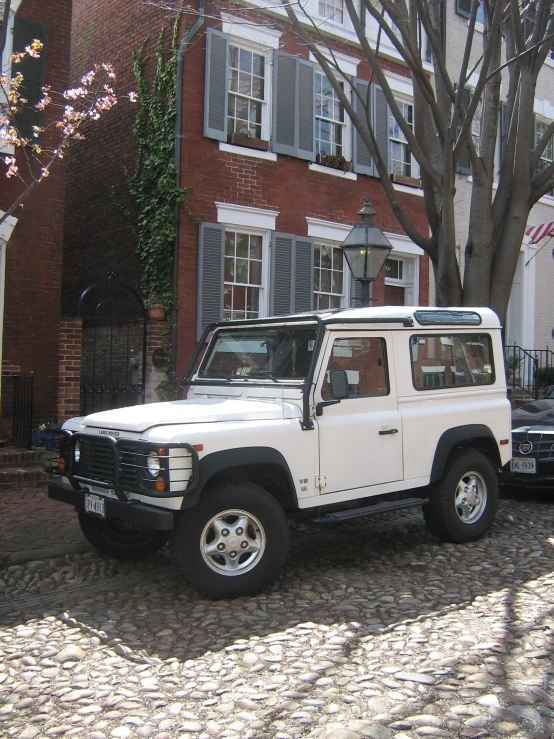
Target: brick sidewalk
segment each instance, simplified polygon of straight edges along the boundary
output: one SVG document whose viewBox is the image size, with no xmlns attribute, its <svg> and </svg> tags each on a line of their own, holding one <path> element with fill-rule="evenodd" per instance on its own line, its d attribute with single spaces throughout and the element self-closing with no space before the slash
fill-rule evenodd
<svg viewBox="0 0 554 739">
<path fill-rule="evenodd" d="M 46 558 L 76 551 L 83 551 L 89 548 L 80 530 L 77 520 L 77 514 L 71 506 L 48 499 L 46 488 L 24 488 L 0 492 L 0 556 L 7 556 L 12 563 Z"/>
</svg>

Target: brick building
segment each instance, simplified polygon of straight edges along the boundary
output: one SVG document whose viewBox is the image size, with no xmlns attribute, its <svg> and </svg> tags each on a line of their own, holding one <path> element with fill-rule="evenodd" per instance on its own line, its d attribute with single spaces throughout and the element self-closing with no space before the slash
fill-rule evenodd
<svg viewBox="0 0 554 739">
<path fill-rule="evenodd" d="M 3 329 L 2 344 L 2 430 L 4 437 L 10 438 L 13 401 L 12 397 L 14 377 L 23 376 L 34 377 L 34 423 L 57 418 L 60 306 L 65 180 L 64 168 L 60 161 L 53 169 L 48 181 L 38 187 L 15 214 L 16 218 L 5 224 L 0 235 L 0 325 Z M 28 60 L 23 71 L 26 81 L 24 94 L 31 104 L 39 100 L 41 84 L 49 84 L 54 92 L 66 89 L 69 82 L 70 39 L 72 0 L 12 0 L 2 63 L 4 72 L 9 72 L 11 51 L 21 51 L 36 37 L 45 44 L 39 60 Z M 28 109 L 20 120 L 20 129 L 24 134 L 33 125 L 48 125 L 57 113 L 52 105 L 41 114 Z M 21 192 L 17 177 L 9 180 L 2 175 L 0 182 L 0 208 L 7 209 Z M 43 146 L 47 149 L 52 139 L 47 131 L 43 136 Z M 11 153 L 8 146 L 3 145 L 2 154 Z"/>
<path fill-rule="evenodd" d="M 272 12 L 208 2 L 184 54 L 180 143 L 180 184 L 193 189 L 188 202 L 195 219 L 181 211 L 178 235 L 178 296 L 176 370 L 181 375 L 202 326 L 214 319 L 261 316 L 309 309 L 355 305 L 357 287 L 353 285 L 339 246 L 355 222 L 364 196 L 369 196 L 377 213 L 376 220 L 394 246 L 386 271 L 373 286 L 374 304 L 428 305 L 429 267 L 426 256 L 400 229 L 367 151 L 353 129 L 319 67 L 293 34 L 280 8 Z M 129 229 L 121 211 L 129 204 L 123 169 L 134 167 L 133 109 L 119 107 L 106 118 L 106 125 L 74 151 L 69 161 L 64 254 L 64 313 L 75 312 L 80 291 L 111 269 L 137 290 L 140 286 L 140 272 Z M 172 20 L 159 8 L 133 0 L 75 0 L 72 36 L 72 75 L 74 79 L 99 58 L 117 66 L 120 89 L 132 89 L 131 54 L 148 35 L 147 49 L 152 53 L 159 28 Z M 399 199 L 420 230 L 427 229 L 416 164 L 403 141 L 396 142 L 380 87 L 372 85 L 370 93 L 382 154 L 398 174 L 395 185 Z M 346 14 L 328 13 L 331 3 L 313 2 L 315 14 L 323 7 L 330 42 L 345 74 L 345 90 L 356 84 L 366 91 L 370 73 Z M 393 49 L 383 49 L 383 61 L 389 81 L 408 110 L 412 103 L 412 82 Z M 181 18 L 181 36 L 197 16 Z M 395 156 L 402 156 L 402 171 L 396 169 Z"/>
</svg>

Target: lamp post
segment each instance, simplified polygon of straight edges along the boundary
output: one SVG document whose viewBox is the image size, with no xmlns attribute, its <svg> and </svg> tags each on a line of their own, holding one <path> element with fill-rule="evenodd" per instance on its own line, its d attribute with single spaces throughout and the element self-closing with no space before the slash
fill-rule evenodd
<svg viewBox="0 0 554 739">
<path fill-rule="evenodd" d="M 353 227 L 341 246 L 354 278 L 362 283 L 361 307 L 368 307 L 370 300 L 370 283 L 377 279 L 389 254 L 392 250 L 392 246 L 381 229 L 372 222 L 376 212 L 371 206 L 370 198 L 365 197 L 363 208 L 359 211 L 360 223 Z"/>
</svg>

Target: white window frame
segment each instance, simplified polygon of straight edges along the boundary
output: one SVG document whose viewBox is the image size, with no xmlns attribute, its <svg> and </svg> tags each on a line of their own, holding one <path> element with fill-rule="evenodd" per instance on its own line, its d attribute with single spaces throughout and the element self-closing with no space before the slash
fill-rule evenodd
<svg viewBox="0 0 554 739">
<path fill-rule="evenodd" d="M 395 101 L 399 104 L 407 104 L 412 106 L 412 114 L 414 118 L 414 102 L 413 97 L 393 89 Z M 411 172 L 410 177 L 414 179 L 420 179 L 420 167 L 412 152 L 410 146 L 411 162 Z M 392 140 L 388 136 L 388 143 L 389 149 L 388 156 L 390 173 L 392 174 L 392 161 L 390 145 Z M 415 132 L 415 117 L 412 123 L 412 131 Z M 389 108 L 388 115 L 393 116 Z M 407 140 L 405 143 L 409 146 Z"/>
<path fill-rule="evenodd" d="M 326 119 L 334 125 L 340 125 L 342 128 L 342 142 L 341 144 L 342 154 L 339 156 L 343 156 L 346 161 L 351 161 L 352 157 L 351 146 L 351 125 L 349 125 L 349 118 L 343 107 L 343 121 L 337 121 L 333 119 Z M 317 66 L 315 70 L 315 75 L 319 75 L 326 79 L 324 72 Z M 343 86 L 345 94 L 349 94 L 350 90 L 347 90 L 348 82 L 342 78 Z M 316 129 L 316 154 L 320 152 L 317 151 L 317 126 Z M 315 120 L 319 117 L 315 113 Z"/>
<path fill-rule="evenodd" d="M 225 228 L 225 238 L 228 231 L 236 233 L 258 236 L 261 236 L 262 242 L 262 255 L 261 282 L 259 286 L 254 284 L 246 283 L 227 282 L 223 275 L 223 288 L 227 285 L 241 285 L 247 288 L 259 288 L 259 315 L 255 318 L 263 318 L 268 316 L 269 308 L 269 254 L 270 232 L 234 224 L 232 225 L 224 224 Z M 235 320 L 233 317 L 227 320 Z M 224 262 L 226 257 L 224 253 Z M 225 307 L 223 311 L 225 315 Z"/>
<path fill-rule="evenodd" d="M 325 245 L 338 246 L 344 241 L 351 230 L 351 226 L 345 224 L 327 221 L 318 218 L 306 217 L 308 232 L 308 236 L 314 239 L 314 242 Z M 350 308 L 352 279 L 352 275 L 346 259 L 343 256 L 343 288 L 342 307 L 346 308 Z"/>
<path fill-rule="evenodd" d="M 389 278 L 385 277 L 385 285 L 394 285 L 404 287 L 405 291 L 405 306 L 419 306 L 420 284 L 420 277 L 421 271 L 420 266 L 421 258 L 424 254 L 423 250 L 411 241 L 407 236 L 395 233 L 385 232 L 387 238 L 393 246 L 393 251 L 389 254 L 389 258 L 402 261 L 402 279 Z"/>
<path fill-rule="evenodd" d="M 342 72 L 338 77 L 343 82 L 345 95 L 350 101 L 352 98 L 352 90 L 351 79 L 357 76 L 357 71 L 360 60 L 335 51 L 332 56 L 328 49 L 317 46 L 318 50 L 323 56 L 331 61 L 336 60 Z M 353 136 L 351 120 L 345 110 L 345 116 L 343 131 L 343 155 L 346 161 L 352 161 Z M 310 52 L 309 60 L 316 64 L 315 73 L 325 75 L 322 69 L 319 65 L 315 56 Z M 337 174 L 347 174 L 349 178 L 356 179 L 355 173 L 341 173 L 340 170 L 336 170 Z M 311 165 L 310 167 L 315 166 L 319 165 Z"/>
<path fill-rule="evenodd" d="M 264 57 L 264 100 L 262 104 L 262 115 L 261 140 L 270 141 L 271 131 L 271 111 L 273 67 L 273 51 L 279 48 L 281 33 L 272 29 L 255 26 L 249 21 L 222 12 L 222 31 L 229 36 L 229 44 L 260 55 Z M 229 68 L 225 73 L 229 75 Z"/>
<path fill-rule="evenodd" d="M 225 229 L 262 236 L 262 280 L 260 288 L 259 318 L 267 317 L 269 313 L 270 271 L 270 252 L 271 234 L 275 229 L 276 219 L 280 212 L 265 209 L 249 207 L 226 203 L 216 202 L 217 212 L 217 222 L 223 224 Z"/>
<path fill-rule="evenodd" d="M 345 20 L 348 15 L 344 0 L 316 0 L 317 16 L 327 22 L 340 26 L 344 26 Z M 334 14 L 332 17 L 320 12 L 320 3 L 327 5 L 332 5 L 336 14 L 337 10 L 337 5 L 340 4 L 341 6 L 340 12 L 342 13 L 342 20 L 337 20 Z"/>
<path fill-rule="evenodd" d="M 342 265 L 343 279 L 343 290 L 340 299 L 340 308 L 349 308 L 350 306 L 351 287 L 352 277 L 350 269 L 343 253 Z M 335 248 L 340 248 L 340 244 L 343 243 L 334 240 L 322 238 L 314 238 L 314 250 L 318 245 L 323 246 L 329 246 Z M 317 294 L 323 295 L 336 296 L 336 294 L 319 291 L 314 288 L 313 297 Z M 315 262 L 314 260 L 314 284 L 315 286 Z"/>
</svg>

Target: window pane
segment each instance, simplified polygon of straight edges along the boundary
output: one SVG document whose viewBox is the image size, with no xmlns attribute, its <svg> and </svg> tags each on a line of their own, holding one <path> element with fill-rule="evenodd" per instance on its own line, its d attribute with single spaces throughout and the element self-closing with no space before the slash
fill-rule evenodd
<svg viewBox="0 0 554 739">
<path fill-rule="evenodd" d="M 262 237 L 258 235 L 250 235 L 250 258 L 255 259 L 262 260 Z"/>
<path fill-rule="evenodd" d="M 235 281 L 239 283 L 248 283 L 248 260 L 242 259 L 236 259 L 235 274 Z"/>
<path fill-rule="evenodd" d="M 320 246 L 321 252 L 321 266 L 330 269 L 332 266 L 332 247 L 328 246 Z"/>
<path fill-rule="evenodd" d="M 226 232 L 225 237 L 225 255 L 234 255 L 235 251 L 235 232 Z"/>
<path fill-rule="evenodd" d="M 225 260 L 225 267 L 224 280 L 227 282 L 233 282 L 235 278 L 235 263 L 233 258 L 228 258 L 228 256 Z"/>
<path fill-rule="evenodd" d="M 322 388 L 322 397 L 327 398 L 332 397 L 329 381 L 329 371 L 340 369 L 347 371 L 349 390 L 349 398 L 387 395 L 389 391 L 385 346 L 384 339 L 378 338 L 359 337 L 361 338 L 338 338 L 334 340 Z"/>
<path fill-rule="evenodd" d="M 237 253 L 236 251 L 238 257 L 248 258 L 249 254 L 248 248 L 249 246 L 249 238 L 248 234 L 244 234 L 238 233 L 236 239 L 237 249 Z"/>
<path fill-rule="evenodd" d="M 250 284 L 261 284 L 261 277 L 262 269 L 261 271 L 262 263 L 259 261 L 250 261 L 250 271 L 249 280 L 248 280 Z"/>
<path fill-rule="evenodd" d="M 490 384 L 494 379 L 490 336 L 475 334 L 458 335 L 411 336 L 411 345 L 413 382 L 417 390 L 429 389 L 437 387 L 451 387 L 463 385 Z"/>
</svg>

